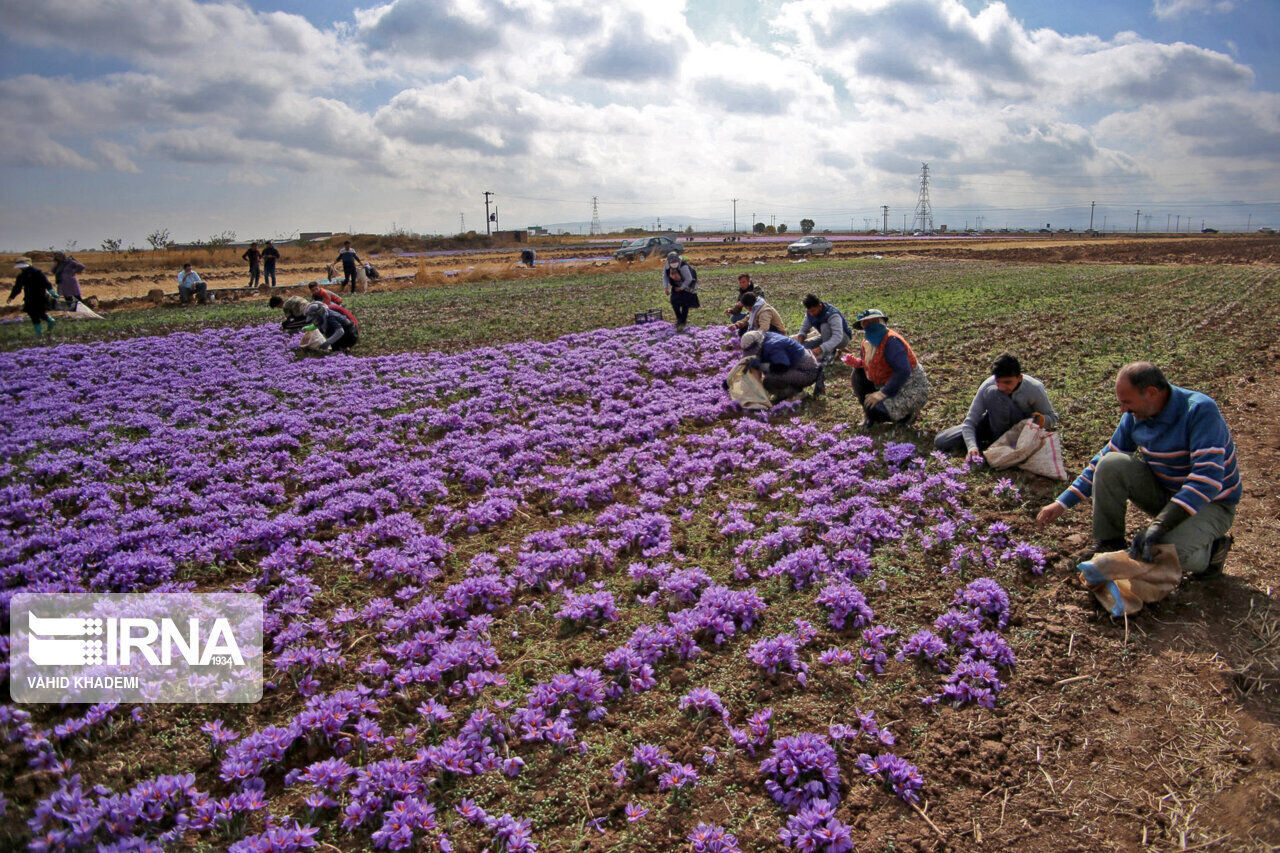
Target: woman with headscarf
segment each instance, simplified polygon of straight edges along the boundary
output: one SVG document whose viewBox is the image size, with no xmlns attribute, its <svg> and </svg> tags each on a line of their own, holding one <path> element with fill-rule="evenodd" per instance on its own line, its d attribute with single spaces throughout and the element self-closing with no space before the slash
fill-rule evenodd
<svg viewBox="0 0 1280 853">
<path fill-rule="evenodd" d="M 61 251 L 53 253 L 54 265 L 53 271 L 57 294 L 69 300 L 71 310 L 75 310 L 77 303 L 82 301 L 81 292 L 77 276 L 86 269 L 84 265 Z"/>
<path fill-rule="evenodd" d="M 863 427 L 876 423 L 891 422 L 907 426 L 927 402 L 929 386 L 927 376 L 910 345 L 898 332 L 888 327 L 886 314 L 877 309 L 869 309 L 858 315 L 856 322 L 864 331 L 860 357 L 851 355 L 844 357 L 845 363 L 854 367 L 852 387 L 865 411 Z"/>
<path fill-rule="evenodd" d="M 692 267 L 675 251 L 671 251 L 663 268 L 663 276 L 665 291 L 670 297 L 670 301 L 676 320 L 676 332 L 683 331 L 686 326 L 690 308 L 700 308 L 700 301 L 697 294 L 697 279 Z"/>
</svg>

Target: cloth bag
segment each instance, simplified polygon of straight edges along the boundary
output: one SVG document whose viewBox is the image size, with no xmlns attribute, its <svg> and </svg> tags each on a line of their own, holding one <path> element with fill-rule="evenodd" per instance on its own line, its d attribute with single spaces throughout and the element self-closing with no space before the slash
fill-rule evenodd
<svg viewBox="0 0 1280 853">
<path fill-rule="evenodd" d="M 1007 469 L 1015 466 L 1034 474 L 1056 480 L 1066 480 L 1068 476 L 1062 458 L 1060 438 L 1057 433 L 1052 433 L 1036 424 L 1032 419 L 1024 419 L 1015 424 L 995 441 L 983 454 L 988 464 L 995 469 Z"/>
<path fill-rule="evenodd" d="M 1079 565 L 1080 581 L 1114 617 L 1136 613 L 1146 604 L 1153 603 L 1166 597 L 1181 583 L 1182 571 L 1175 546 L 1162 544 L 1152 548 L 1154 561 L 1149 563 L 1133 558 L 1126 550 L 1097 554 L 1089 561 Z"/>
<path fill-rule="evenodd" d="M 743 359 L 732 369 L 725 380 L 729 395 L 745 409 L 752 411 L 768 410 L 772 404 L 771 394 L 764 388 L 760 371 L 746 366 L 749 359 Z"/>
</svg>

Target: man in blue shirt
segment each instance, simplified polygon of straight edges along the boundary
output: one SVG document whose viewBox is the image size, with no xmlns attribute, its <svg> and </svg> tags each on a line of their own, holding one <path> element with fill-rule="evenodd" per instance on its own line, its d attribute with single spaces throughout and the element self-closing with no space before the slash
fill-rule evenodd
<svg viewBox="0 0 1280 853">
<path fill-rule="evenodd" d="M 1154 517 L 1152 523 L 1134 538 L 1129 550 L 1133 558 L 1151 563 L 1155 545 L 1174 545 L 1182 569 L 1200 577 L 1220 574 L 1231 546 L 1230 530 L 1242 491 L 1234 443 L 1215 401 L 1203 394 L 1171 385 L 1157 367 L 1148 362 L 1135 362 L 1121 368 L 1114 386 L 1123 415 L 1109 443 L 1093 457 L 1086 469 L 1056 500 L 1041 509 L 1036 520 L 1042 526 L 1050 524 L 1083 499 L 1092 497 L 1095 550 L 1102 553 L 1125 548 L 1125 515 L 1130 501 Z"/>
</svg>

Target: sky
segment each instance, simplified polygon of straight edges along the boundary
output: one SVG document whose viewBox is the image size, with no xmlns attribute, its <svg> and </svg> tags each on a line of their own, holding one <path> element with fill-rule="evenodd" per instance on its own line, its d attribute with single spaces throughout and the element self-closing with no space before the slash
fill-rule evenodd
<svg viewBox="0 0 1280 853">
<path fill-rule="evenodd" d="M 593 198 L 604 226 L 748 230 L 754 221 L 837 230 L 873 226 L 912 227 L 925 162 L 935 226 L 1088 228 L 1092 202 L 1095 228 L 1151 230 L 1280 226 L 1280 3 L 1275 0 L 1006 0 L 395 0 L 370 6 L 325 0 L 0 0 L 0 249 L 96 248 L 108 237 L 141 247 L 160 228 L 182 242 L 234 232 L 240 239 L 288 238 L 302 231 L 447 233 L 484 229 L 487 190 L 503 230 L 538 225 L 583 232 L 591 221 Z"/>
</svg>

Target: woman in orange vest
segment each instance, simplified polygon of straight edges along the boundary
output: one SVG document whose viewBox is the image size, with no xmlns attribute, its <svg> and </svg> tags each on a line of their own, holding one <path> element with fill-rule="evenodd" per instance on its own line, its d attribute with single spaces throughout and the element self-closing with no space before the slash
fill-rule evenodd
<svg viewBox="0 0 1280 853">
<path fill-rule="evenodd" d="M 865 411 L 863 428 L 875 423 L 891 422 L 907 426 L 927 402 L 929 386 L 927 376 L 911 347 L 901 335 L 888 327 L 886 314 L 877 309 L 869 309 L 858 315 L 856 322 L 864 330 L 864 339 L 861 344 L 861 356 L 845 355 L 844 362 L 854 368 L 852 387 Z"/>
</svg>

